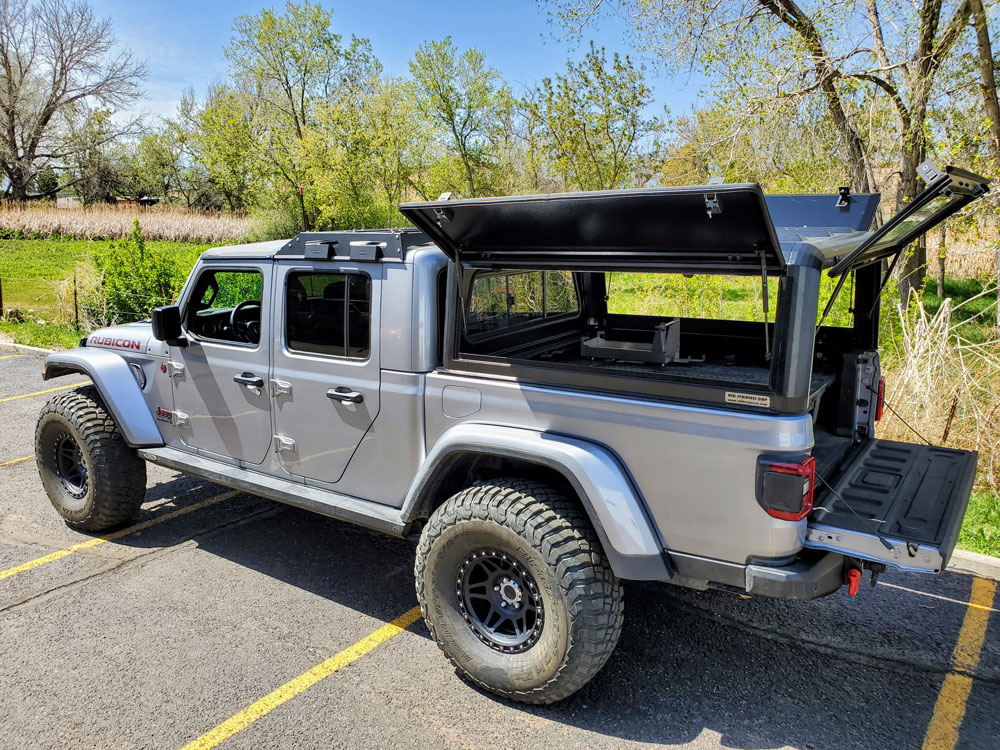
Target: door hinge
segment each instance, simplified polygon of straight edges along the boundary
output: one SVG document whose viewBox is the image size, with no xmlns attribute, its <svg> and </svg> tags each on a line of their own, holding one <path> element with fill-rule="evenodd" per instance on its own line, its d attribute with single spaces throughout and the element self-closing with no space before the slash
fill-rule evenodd
<svg viewBox="0 0 1000 750">
<path fill-rule="evenodd" d="M 169 377 L 175 377 L 183 375 L 185 368 L 184 364 L 172 361 L 168 361 L 166 364 L 166 370 Z"/>
<path fill-rule="evenodd" d="M 287 395 L 292 393 L 292 384 L 287 381 L 276 379 L 271 379 L 270 383 L 272 396 Z"/>
<path fill-rule="evenodd" d="M 273 436 L 275 452 L 293 451 L 295 448 L 295 441 L 292 439 L 284 436 L 277 435 Z"/>
<path fill-rule="evenodd" d="M 172 416 L 172 421 L 175 426 L 185 426 L 189 424 L 189 416 L 185 413 L 174 410 Z"/>
</svg>

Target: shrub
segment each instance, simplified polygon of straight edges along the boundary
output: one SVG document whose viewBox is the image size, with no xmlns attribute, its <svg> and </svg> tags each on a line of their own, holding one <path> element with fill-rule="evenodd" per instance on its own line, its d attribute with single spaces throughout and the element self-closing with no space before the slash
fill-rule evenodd
<svg viewBox="0 0 1000 750">
<path fill-rule="evenodd" d="M 87 260 L 76 267 L 76 286 L 83 327 L 88 328 L 146 319 L 153 308 L 170 303 L 182 286 L 194 260 L 191 253 L 179 253 L 170 249 L 148 247 L 139 221 L 135 219 L 129 239 L 112 242 L 105 248 L 94 251 Z M 60 290 L 64 317 L 68 317 L 65 307 L 72 302 L 73 281 L 69 279 L 67 289 Z"/>
</svg>

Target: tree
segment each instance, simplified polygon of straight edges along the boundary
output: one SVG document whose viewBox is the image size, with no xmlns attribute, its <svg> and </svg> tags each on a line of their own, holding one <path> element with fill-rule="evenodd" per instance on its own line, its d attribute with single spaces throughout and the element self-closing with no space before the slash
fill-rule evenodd
<svg viewBox="0 0 1000 750">
<path fill-rule="evenodd" d="M 453 149 L 460 164 L 462 179 L 450 187 L 472 197 L 488 193 L 489 174 L 495 165 L 490 155 L 490 129 L 504 100 L 505 88 L 498 72 L 486 64 L 484 53 L 474 47 L 461 52 L 447 37 L 439 41 L 427 42 L 418 48 L 409 66 L 418 89 L 423 110 L 442 129 L 448 149 Z"/>
<path fill-rule="evenodd" d="M 992 47 L 987 16 L 982 0 L 968 0 L 977 42 L 977 57 L 984 108 L 990 123 L 991 145 L 992 157 L 1000 162 L 1000 104 L 998 98 Z"/>
<path fill-rule="evenodd" d="M 241 211 L 250 206 L 257 183 L 257 163 L 260 157 L 261 138 L 256 126 L 258 119 L 256 97 L 224 87 L 216 87 L 210 92 L 208 101 L 198 117 L 198 161 L 206 167 L 208 177 L 219 192 L 230 210 Z"/>
<path fill-rule="evenodd" d="M 337 98 L 342 90 L 369 76 L 375 64 L 368 41 L 353 38 L 345 48 L 342 37 L 332 31 L 332 13 L 318 4 L 286 2 L 284 15 L 268 9 L 254 15 L 243 15 L 235 18 L 232 39 L 225 51 L 236 90 L 256 97 L 254 108 L 261 137 L 254 141 L 271 175 L 288 190 L 298 203 L 304 229 L 309 230 L 311 223 L 303 190 L 306 175 L 301 156 L 302 141 L 314 125 L 317 104 Z"/>
<path fill-rule="evenodd" d="M 644 117 L 643 111 L 652 101 L 652 92 L 645 82 L 643 69 L 633 65 L 628 56 L 622 57 L 615 53 L 609 66 L 604 48 L 596 49 L 592 43 L 581 63 L 567 62 L 565 74 L 543 79 L 534 101 L 526 102 L 542 123 L 542 147 L 548 154 L 556 171 L 567 186 L 581 190 L 608 189 L 645 185 L 661 167 L 663 122 L 657 118 Z"/>
<path fill-rule="evenodd" d="M 112 110 L 128 105 L 141 95 L 145 68 L 128 50 L 116 51 L 116 42 L 110 21 L 97 19 L 88 4 L 72 0 L 7 0 L 0 4 L 0 128 L 0 162 L 8 182 L 8 194 L 16 200 L 25 200 L 30 185 L 41 168 L 56 160 L 75 156 L 73 141 L 64 140 L 66 120 L 83 110 L 94 108 Z M 135 123 L 129 122 L 122 125 L 107 125 L 106 134 L 109 140 L 131 130 Z"/>
<path fill-rule="evenodd" d="M 670 66 L 699 64 L 711 71 L 717 86 L 729 92 L 733 106 L 752 109 L 754 105 L 802 97 L 820 96 L 842 141 L 853 189 L 867 191 L 876 188 L 876 166 L 873 162 L 873 141 L 886 135 L 882 131 L 864 130 L 857 124 L 866 107 L 889 107 L 895 116 L 894 141 L 895 169 L 878 169 L 898 175 L 898 203 L 912 199 L 920 189 L 916 168 L 926 156 L 929 108 L 940 90 L 936 85 L 936 76 L 966 28 L 970 12 L 970 0 L 930 0 L 894 5 L 886 19 L 876 0 L 864 0 L 863 9 L 853 3 L 799 5 L 795 0 L 726 0 L 708 5 L 694 0 L 651 4 L 643 0 L 623 0 L 620 6 L 638 32 L 644 47 Z M 558 19 L 576 33 L 601 14 L 602 0 L 556 0 Z M 903 300 L 922 285 L 927 255 L 922 244 L 904 263 L 899 286 Z"/>
</svg>

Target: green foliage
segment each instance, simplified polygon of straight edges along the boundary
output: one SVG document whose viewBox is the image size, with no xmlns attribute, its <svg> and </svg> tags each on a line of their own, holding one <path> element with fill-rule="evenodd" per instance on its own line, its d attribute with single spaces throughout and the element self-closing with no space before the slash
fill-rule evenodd
<svg viewBox="0 0 1000 750">
<path fill-rule="evenodd" d="M 109 243 L 106 247 L 92 253 L 91 258 L 99 276 L 99 281 L 92 291 L 82 302 L 81 307 L 88 318 L 106 323 L 127 322 L 146 318 L 154 307 L 169 304 L 183 285 L 193 260 L 171 250 L 148 247 L 138 221 L 134 220 L 132 235 L 127 239 Z"/>
<path fill-rule="evenodd" d="M 1000 557 L 1000 497 L 990 492 L 977 492 L 972 495 L 960 533 L 958 543 L 961 548 L 980 553 Z"/>
<path fill-rule="evenodd" d="M 447 170 L 448 160 L 439 162 L 435 176 L 436 188 L 457 192 L 467 197 L 492 194 L 496 182 L 498 165 L 493 146 L 497 126 L 501 124 L 503 110 L 511 105 L 512 98 L 498 71 L 486 64 L 484 52 L 473 47 L 461 53 L 448 36 L 441 40 L 427 42 L 417 49 L 409 67 L 419 94 L 420 109 L 436 126 L 440 143 L 454 152 L 453 169 Z"/>
<path fill-rule="evenodd" d="M 662 162 L 662 144 L 660 138 L 665 129 L 661 119 L 644 117 L 643 111 L 652 101 L 652 91 L 645 82 L 643 67 L 634 65 L 628 56 L 622 57 L 615 53 L 609 65 L 603 46 L 599 50 L 592 44 L 581 63 L 567 62 L 565 74 L 543 79 L 534 99 L 524 103 L 542 125 L 540 146 L 568 187 L 583 190 L 644 186 L 659 169 Z"/>
<path fill-rule="evenodd" d="M 81 335 L 72 326 L 33 319 L 29 319 L 23 322 L 4 321 L 0 319 L 0 333 L 9 338 L 13 343 L 50 349 L 58 349 L 71 348 L 77 346 Z"/>
<path fill-rule="evenodd" d="M 59 180 L 54 170 L 51 166 L 47 166 L 39 172 L 36 182 L 36 188 L 37 192 L 50 198 L 54 199 L 59 187 Z"/>
</svg>

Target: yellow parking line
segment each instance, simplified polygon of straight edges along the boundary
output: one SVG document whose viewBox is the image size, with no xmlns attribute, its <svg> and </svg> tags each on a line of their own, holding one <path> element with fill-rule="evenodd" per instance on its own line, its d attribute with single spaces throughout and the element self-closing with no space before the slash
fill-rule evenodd
<svg viewBox="0 0 1000 750">
<path fill-rule="evenodd" d="M 3 462 L 0 462 L 0 467 L 5 467 L 14 465 L 22 463 L 32 459 L 36 456 L 32 455 L 27 456 Z"/>
<path fill-rule="evenodd" d="M 185 746 L 182 750 L 210 750 L 268 713 L 301 693 L 318 682 L 360 658 L 388 640 L 402 632 L 420 618 L 420 607 L 415 607 L 353 645 L 291 680 Z"/>
<path fill-rule="evenodd" d="M 9 355 L 4 355 L 0 356 L 0 360 L 11 358 L 19 357 L 24 355 L 18 354 L 7 354 Z"/>
<path fill-rule="evenodd" d="M 996 591 L 996 582 L 974 578 L 969 602 L 980 606 L 968 608 L 957 640 L 952 659 L 952 671 L 946 676 L 938 696 L 923 745 L 924 750 L 952 750 L 958 741 L 960 728 L 972 686 L 972 678 L 968 675 L 977 668 Z"/>
<path fill-rule="evenodd" d="M 205 500 L 147 520 L 129 527 L 97 537 L 88 540 L 21 564 L 0 572 L 0 580 L 13 576 L 63 558 L 81 550 L 93 547 L 145 529 L 158 524 L 226 500 L 241 493 L 234 491 L 229 491 Z"/>
<path fill-rule="evenodd" d="M 84 381 L 69 385 L 61 386 L 20 395 L 0 398 L 0 403 L 26 398 L 78 387 L 91 384 L 91 381 Z"/>
</svg>

